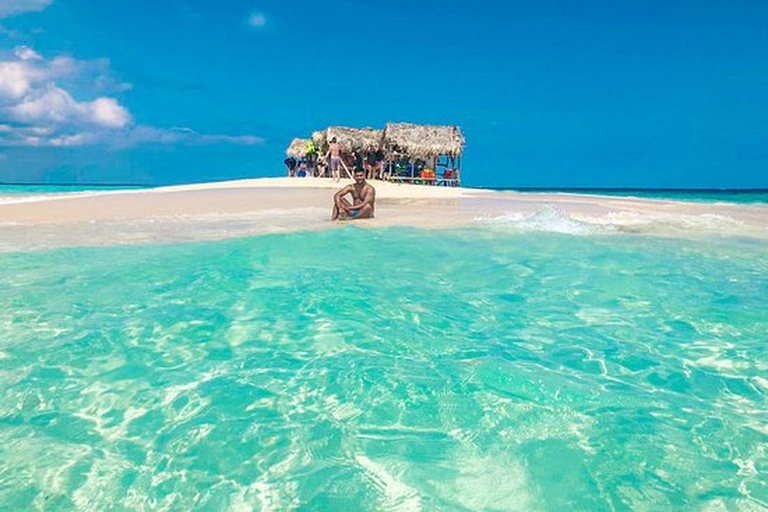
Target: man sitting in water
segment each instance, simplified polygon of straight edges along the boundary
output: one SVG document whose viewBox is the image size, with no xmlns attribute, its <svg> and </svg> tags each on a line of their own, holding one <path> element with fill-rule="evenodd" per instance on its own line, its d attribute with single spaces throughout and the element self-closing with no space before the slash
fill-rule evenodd
<svg viewBox="0 0 768 512">
<path fill-rule="evenodd" d="M 375 189 L 365 181 L 365 174 L 363 170 L 359 169 L 354 172 L 355 183 L 347 186 L 338 191 L 334 196 L 334 204 L 332 220 L 347 220 L 367 218 L 373 218 L 374 214 L 375 193 Z M 352 197 L 351 203 L 344 197 L 349 193 Z"/>
</svg>

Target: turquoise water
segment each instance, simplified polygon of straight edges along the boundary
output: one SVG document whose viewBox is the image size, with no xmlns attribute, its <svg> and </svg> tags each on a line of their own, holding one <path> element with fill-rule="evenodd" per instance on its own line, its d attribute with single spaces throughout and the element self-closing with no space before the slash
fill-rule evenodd
<svg viewBox="0 0 768 512">
<path fill-rule="evenodd" d="M 608 189 L 512 189 L 501 189 L 503 190 L 515 190 L 524 192 L 567 193 L 627 197 L 634 197 L 650 199 L 660 199 L 711 203 L 720 202 L 750 204 L 768 203 L 768 189 L 744 190 L 665 190 L 643 189 L 618 189 L 614 190 Z"/>
<path fill-rule="evenodd" d="M 576 190 L 564 189 L 512 189 L 498 189 L 501 190 L 519 190 L 525 192 L 543 192 L 547 193 L 560 192 L 596 195 L 603 195 L 627 197 L 638 197 L 652 199 L 667 199 L 698 202 L 723 202 L 753 204 L 758 203 L 768 203 L 768 190 L 654 190 L 650 189 L 640 190 L 629 190 L 581 189 Z M 129 189 L 147 188 L 140 186 L 102 186 L 94 185 L 84 186 L 40 185 L 0 185 L 0 195 L 41 194 Z"/>
<path fill-rule="evenodd" d="M 40 194 L 63 193 L 93 191 L 125 190 L 145 188 L 141 186 L 110 186 L 88 185 L 81 186 L 71 185 L 4 185 L 0 184 L 0 196 L 7 195 L 20 195 L 24 194 L 35 195 Z"/>
<path fill-rule="evenodd" d="M 500 228 L 446 231 L 345 228 L 199 244 L 60 249 L 0 256 L 0 510 L 329 510 L 568 511 L 765 510 L 768 505 L 767 452 L 768 253 L 763 242 L 740 240 L 689 241 L 635 236 L 573 236 L 543 233 L 514 234 Z"/>
</svg>

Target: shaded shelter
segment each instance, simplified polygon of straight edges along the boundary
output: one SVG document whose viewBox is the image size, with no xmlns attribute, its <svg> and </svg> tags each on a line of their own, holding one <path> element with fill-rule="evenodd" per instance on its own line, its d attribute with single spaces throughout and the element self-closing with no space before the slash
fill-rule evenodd
<svg viewBox="0 0 768 512">
<path fill-rule="evenodd" d="M 305 158 L 307 155 L 307 145 L 308 139 L 303 139 L 297 138 L 293 139 L 286 151 L 286 156 L 293 157 L 299 159 Z"/>
<path fill-rule="evenodd" d="M 406 123 L 388 123 L 384 131 L 384 143 L 388 150 L 404 153 L 416 158 L 420 158 L 425 160 L 444 155 L 457 157 L 461 155 L 465 143 L 465 139 L 458 126 L 447 126 L 421 125 Z"/>
<path fill-rule="evenodd" d="M 460 178 L 461 157 L 465 143 L 465 139 L 459 127 L 453 126 L 420 125 L 408 123 L 388 123 L 385 128 L 383 136 L 383 145 L 390 163 L 406 161 L 410 170 L 410 176 L 396 176 L 396 180 L 408 180 L 426 179 L 431 180 L 438 184 L 458 185 Z M 428 178 L 416 174 L 417 160 L 432 166 L 431 173 Z"/>
<path fill-rule="evenodd" d="M 409 123 L 388 123 L 383 131 L 369 127 L 361 128 L 334 126 L 313 133 L 311 139 L 294 139 L 288 149 L 288 155 L 307 160 L 311 168 L 319 156 L 323 157 L 322 166 L 328 165 L 329 143 L 335 138 L 340 146 L 342 166 L 348 177 L 352 177 L 349 156 L 356 152 L 356 163 L 368 171 L 369 178 L 376 178 L 436 185 L 459 185 L 460 179 L 461 159 L 466 140 L 458 126 L 421 125 Z M 316 148 L 318 152 L 308 151 L 309 147 Z"/>
<path fill-rule="evenodd" d="M 383 131 L 367 127 L 365 128 L 355 128 L 336 126 L 326 129 L 326 144 L 334 138 L 336 138 L 343 152 L 348 153 L 355 151 L 361 151 L 365 152 L 378 151 L 382 145 L 382 141 Z"/>
<path fill-rule="evenodd" d="M 328 149 L 328 142 L 326 136 L 326 130 L 319 130 L 321 131 L 316 131 L 312 133 L 311 139 L 314 143 L 317 148 L 319 149 L 320 153 L 325 153 Z"/>
</svg>

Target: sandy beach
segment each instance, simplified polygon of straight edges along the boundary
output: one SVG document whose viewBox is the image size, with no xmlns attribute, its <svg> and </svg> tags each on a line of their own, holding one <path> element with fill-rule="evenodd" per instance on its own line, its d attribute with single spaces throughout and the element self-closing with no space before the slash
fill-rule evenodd
<svg viewBox="0 0 768 512">
<path fill-rule="evenodd" d="M 131 190 L 107 191 L 33 196 L 5 197 L 0 204 L 0 249 L 5 251 L 54 247 L 209 240 L 266 233 L 333 228 L 346 224 L 329 221 L 334 191 L 351 181 L 334 182 L 323 178 L 264 178 Z M 760 238 L 768 237 L 768 206 L 721 203 L 700 203 L 594 195 L 500 192 L 481 189 L 439 187 L 377 182 L 372 182 L 377 192 L 376 218 L 353 223 L 360 227 L 412 226 L 422 228 L 443 228 L 489 225 L 512 229 L 565 232 L 646 233 L 658 235 L 691 236 L 716 234 Z"/>
</svg>

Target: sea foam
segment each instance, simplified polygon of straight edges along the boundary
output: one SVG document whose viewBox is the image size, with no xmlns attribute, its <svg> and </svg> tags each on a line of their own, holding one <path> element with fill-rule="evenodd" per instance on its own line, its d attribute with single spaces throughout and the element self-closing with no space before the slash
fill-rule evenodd
<svg viewBox="0 0 768 512">
<path fill-rule="evenodd" d="M 475 222 L 482 225 L 505 227 L 520 231 L 547 232 L 575 235 L 622 233 L 657 233 L 661 232 L 674 233 L 693 231 L 715 231 L 737 233 L 744 227 L 743 223 L 727 215 L 711 214 L 654 213 L 635 211 L 610 212 L 601 215 L 591 214 L 570 214 L 557 205 L 546 205 L 534 213 L 510 212 L 499 215 L 484 215 L 475 218 Z"/>
</svg>

